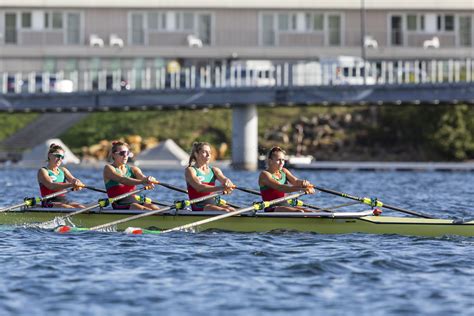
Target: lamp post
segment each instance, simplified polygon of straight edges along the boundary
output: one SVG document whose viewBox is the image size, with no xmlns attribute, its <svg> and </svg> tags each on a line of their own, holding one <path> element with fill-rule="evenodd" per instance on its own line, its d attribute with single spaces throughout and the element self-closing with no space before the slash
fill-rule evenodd
<svg viewBox="0 0 474 316">
<path fill-rule="evenodd" d="M 366 84 L 366 71 L 365 67 L 366 59 L 366 51 L 365 42 L 366 28 L 365 21 L 366 17 L 365 6 L 365 0 L 360 0 L 360 14 L 361 26 L 360 24 L 361 32 L 361 57 L 363 61 L 364 65 L 363 70 L 364 68 L 364 77 L 363 75 L 364 80 L 363 83 Z"/>
</svg>

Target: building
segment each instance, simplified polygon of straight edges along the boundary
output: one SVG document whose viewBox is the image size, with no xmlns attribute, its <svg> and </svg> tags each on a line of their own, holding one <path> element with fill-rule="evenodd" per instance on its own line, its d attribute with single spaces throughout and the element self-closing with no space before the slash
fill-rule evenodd
<svg viewBox="0 0 474 316">
<path fill-rule="evenodd" d="M 325 0 L 317 1 L 311 0 L 289 1 L 285 0 L 261 1 L 203 0 L 198 2 L 187 0 L 95 0 L 2 0 L 0 10 L 0 72 L 14 72 L 101 69 L 139 69 L 164 65 L 172 59 L 182 64 L 210 63 L 224 63 L 234 59 L 313 60 L 323 57 L 342 55 L 365 56 L 370 60 L 393 59 L 442 59 L 453 58 L 464 59 L 474 57 L 474 5 L 472 0 L 441 1 L 437 0 Z"/>
</svg>

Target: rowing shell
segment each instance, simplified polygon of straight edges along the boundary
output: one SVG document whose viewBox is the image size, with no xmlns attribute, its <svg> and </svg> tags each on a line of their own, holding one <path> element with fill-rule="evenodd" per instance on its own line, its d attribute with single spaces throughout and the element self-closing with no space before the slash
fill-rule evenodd
<svg viewBox="0 0 474 316">
<path fill-rule="evenodd" d="M 211 229 L 240 232 L 266 232 L 280 230 L 334 234 L 362 233 L 377 234 L 392 234 L 422 236 L 438 236 L 449 235 L 474 236 L 474 221 L 465 222 L 443 219 L 434 219 L 403 217 L 372 216 L 372 211 L 365 211 L 361 212 L 350 212 L 328 213 L 324 212 L 306 213 L 247 213 L 240 216 L 235 216 L 212 222 L 199 227 L 199 231 Z M 223 213 L 214 211 L 204 212 L 194 212 L 187 210 L 181 210 L 174 213 L 166 213 L 162 215 L 152 215 L 118 226 L 117 230 L 123 230 L 130 226 L 140 227 L 145 229 L 164 230 L 202 220 Z M 39 223 L 48 221 L 78 210 L 74 209 L 48 208 L 30 208 L 25 210 L 15 211 L 0 214 L 0 225 L 19 225 Z M 102 210 L 98 209 L 89 213 L 76 215 L 71 219 L 76 226 L 88 228 L 142 213 L 144 211 L 134 210 Z"/>
</svg>

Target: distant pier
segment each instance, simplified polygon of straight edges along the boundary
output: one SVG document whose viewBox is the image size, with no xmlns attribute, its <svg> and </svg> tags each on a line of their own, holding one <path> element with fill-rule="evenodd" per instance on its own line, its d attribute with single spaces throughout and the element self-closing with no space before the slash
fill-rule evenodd
<svg viewBox="0 0 474 316">
<path fill-rule="evenodd" d="M 309 164 L 292 164 L 291 167 L 295 169 L 308 170 L 341 171 L 421 171 L 432 171 L 455 172 L 474 172 L 474 162 L 396 162 L 357 162 L 317 161 Z"/>
</svg>

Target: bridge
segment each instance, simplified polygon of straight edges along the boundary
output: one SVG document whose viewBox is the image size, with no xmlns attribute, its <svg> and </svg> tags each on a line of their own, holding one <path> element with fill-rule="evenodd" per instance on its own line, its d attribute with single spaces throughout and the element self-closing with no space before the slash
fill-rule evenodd
<svg viewBox="0 0 474 316">
<path fill-rule="evenodd" d="M 270 69 L 255 70 L 238 67 L 205 67 L 198 70 L 193 67 L 175 72 L 167 72 L 162 69 L 135 71 L 70 73 L 68 78 L 63 74 L 27 74 L 27 90 L 20 86 L 23 74 L 14 75 L 13 92 L 9 93 L 9 74 L 3 74 L 3 89 L 5 93 L 0 95 L 0 112 L 80 112 L 209 108 L 222 107 L 233 108 L 232 160 L 235 167 L 254 170 L 257 166 L 257 133 L 258 127 L 257 106 L 346 105 L 373 105 L 377 106 L 415 104 L 424 106 L 442 104 L 474 104 L 474 63 L 470 60 L 461 61 L 401 62 L 383 62 L 379 64 L 365 64 L 342 68 L 336 65 L 306 64 L 302 66 L 285 64 L 274 66 Z M 51 78 L 56 82 L 71 81 L 73 89 L 67 93 L 55 91 Z M 42 92 L 36 91 L 39 86 Z"/>
</svg>

